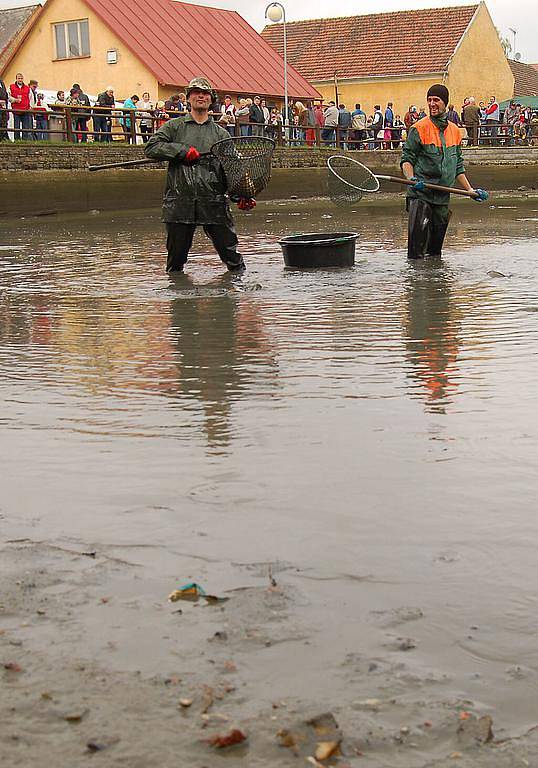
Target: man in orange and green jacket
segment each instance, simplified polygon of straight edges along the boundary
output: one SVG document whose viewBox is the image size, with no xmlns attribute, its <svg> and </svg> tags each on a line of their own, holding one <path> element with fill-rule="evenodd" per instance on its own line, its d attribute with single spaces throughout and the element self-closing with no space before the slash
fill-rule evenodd
<svg viewBox="0 0 538 768">
<path fill-rule="evenodd" d="M 408 241 L 408 258 L 420 258 L 425 255 L 440 256 L 450 216 L 449 205 L 450 193 L 427 189 L 424 183 L 430 183 L 453 187 L 456 180 L 462 188 L 476 194 L 475 201 L 488 200 L 488 193 L 481 189 L 473 189 L 465 174 L 461 146 L 461 133 L 456 125 L 448 121 L 447 110 L 449 99 L 448 89 L 442 83 L 430 87 L 427 94 L 429 114 L 411 126 L 403 150 L 400 164 L 405 177 L 415 182 L 407 191 L 407 208 L 409 216 Z"/>
</svg>

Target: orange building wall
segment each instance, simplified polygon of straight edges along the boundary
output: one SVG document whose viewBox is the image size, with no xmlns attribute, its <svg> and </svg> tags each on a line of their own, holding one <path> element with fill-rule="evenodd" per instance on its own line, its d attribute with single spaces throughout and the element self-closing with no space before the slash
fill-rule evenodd
<svg viewBox="0 0 538 768">
<path fill-rule="evenodd" d="M 54 91 L 62 89 L 67 92 L 74 82 L 79 82 L 85 92 L 95 96 L 111 84 L 114 88 L 116 98 L 122 100 L 136 93 L 149 91 L 153 99 L 157 98 L 157 80 L 146 68 L 82 0 L 49 0 L 38 21 L 5 71 L 3 79 L 8 83 L 13 83 L 17 72 L 22 72 L 27 83 L 30 78 L 38 79 L 40 88 Z M 90 57 L 79 58 L 55 61 L 55 45 L 53 23 L 89 19 Z M 116 49 L 118 53 L 118 64 L 107 64 L 106 55 L 108 49 Z"/>
</svg>

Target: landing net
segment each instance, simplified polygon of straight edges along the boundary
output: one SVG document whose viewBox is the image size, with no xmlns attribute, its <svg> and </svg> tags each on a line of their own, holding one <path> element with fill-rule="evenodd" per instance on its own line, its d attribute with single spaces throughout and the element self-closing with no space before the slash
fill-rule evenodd
<svg viewBox="0 0 538 768">
<path fill-rule="evenodd" d="M 275 145 L 273 140 L 265 137 L 245 136 L 221 140 L 211 147 L 211 153 L 219 159 L 227 179 L 229 195 L 250 198 L 260 193 L 268 185 L 271 175 L 271 161 Z"/>
<path fill-rule="evenodd" d="M 331 201 L 338 205 L 344 206 L 359 202 L 365 192 L 369 193 L 379 191 L 379 180 L 368 168 L 358 161 L 343 155 L 333 155 L 327 160 L 328 174 L 328 190 Z"/>
</svg>

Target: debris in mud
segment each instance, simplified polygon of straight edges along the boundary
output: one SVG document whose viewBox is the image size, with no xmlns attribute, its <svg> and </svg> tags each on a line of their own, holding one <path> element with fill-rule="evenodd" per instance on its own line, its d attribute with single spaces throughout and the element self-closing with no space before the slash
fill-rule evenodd
<svg viewBox="0 0 538 768">
<path fill-rule="evenodd" d="M 219 734 L 209 739 L 208 743 L 212 746 L 219 749 L 228 747 L 242 743 L 247 739 L 247 735 L 239 729 L 233 729 L 227 734 L 221 735 Z"/>
<path fill-rule="evenodd" d="M 211 595 L 207 594 L 202 586 L 194 582 L 188 582 L 175 590 L 169 594 L 168 599 L 171 602 L 176 602 L 182 600 L 193 602 L 198 602 L 201 598 L 205 599 L 208 604 L 213 604 L 226 602 L 230 598 Z"/>
<path fill-rule="evenodd" d="M 276 733 L 279 745 L 288 749 L 298 758 L 301 754 L 317 766 L 319 760 L 325 760 L 340 754 L 340 745 L 342 741 L 342 734 L 333 713 L 327 712 L 291 727 L 281 729 Z"/>
<path fill-rule="evenodd" d="M 333 737 L 338 735 L 339 739 L 341 738 L 338 724 L 334 716 L 330 711 L 314 717 L 306 721 L 307 725 L 312 727 L 317 735 L 322 736 L 329 736 Z"/>
<path fill-rule="evenodd" d="M 270 564 L 268 567 L 268 578 L 270 583 L 270 587 L 275 588 L 277 587 L 277 582 L 273 575 L 272 567 Z"/>
<path fill-rule="evenodd" d="M 340 741 L 325 741 L 323 742 L 319 742 L 316 749 L 315 756 L 316 760 L 325 760 L 340 753 Z"/>
<path fill-rule="evenodd" d="M 209 709 L 210 709 L 214 702 L 215 694 L 214 690 L 210 686 L 204 685 L 203 688 L 202 706 L 200 711 L 203 714 L 207 713 Z"/>
<path fill-rule="evenodd" d="M 64 715 L 63 714 L 63 718 L 66 722 L 75 723 L 81 722 L 84 718 L 89 712 L 89 709 L 83 709 L 85 710 L 69 712 Z"/>
<path fill-rule="evenodd" d="M 187 600 L 195 602 L 201 597 L 206 595 L 205 589 L 195 582 L 189 582 L 179 587 L 168 596 L 168 600 L 171 602 L 176 602 L 180 600 Z"/>
<path fill-rule="evenodd" d="M 493 732 L 492 728 L 493 722 L 491 716 L 485 715 L 479 718 L 471 714 L 467 719 L 460 720 L 457 730 L 458 738 L 463 742 L 469 745 L 474 744 L 483 744 L 487 743 L 493 739 Z"/>
<path fill-rule="evenodd" d="M 277 733 L 277 737 L 279 741 L 280 746 L 290 749 L 297 757 L 299 754 L 299 742 L 304 741 L 304 737 L 298 734 L 293 733 L 287 729 L 280 729 Z"/>
<path fill-rule="evenodd" d="M 187 698 L 182 698 L 179 700 L 179 704 L 181 708 L 190 708 L 193 703 L 193 699 Z"/>
<path fill-rule="evenodd" d="M 14 662 L 8 662 L 4 664 L 4 669 L 12 672 L 19 673 L 23 671 L 23 669 L 18 663 Z"/>
<path fill-rule="evenodd" d="M 105 741 L 91 740 L 87 743 L 86 747 L 89 753 L 93 753 L 103 751 L 118 743 L 120 738 L 115 738 Z"/>
</svg>

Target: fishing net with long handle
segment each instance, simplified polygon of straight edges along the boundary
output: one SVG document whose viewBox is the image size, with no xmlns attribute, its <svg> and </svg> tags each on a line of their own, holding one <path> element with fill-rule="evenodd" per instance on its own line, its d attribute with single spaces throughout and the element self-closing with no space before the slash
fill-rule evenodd
<svg viewBox="0 0 538 768">
<path fill-rule="evenodd" d="M 328 190 L 331 201 L 340 206 L 351 205 L 361 201 L 364 192 L 375 192 L 379 190 L 379 180 L 367 167 L 351 158 L 341 155 L 333 155 L 327 160 L 328 174 Z"/>
<path fill-rule="evenodd" d="M 275 144 L 274 140 L 266 137 L 246 136 L 225 138 L 215 143 L 209 152 L 201 153 L 201 160 L 209 155 L 219 159 L 226 177 L 229 194 L 234 197 L 252 198 L 261 192 L 268 184 L 271 176 L 271 162 Z M 159 163 L 156 159 L 144 158 L 138 160 L 96 165 L 90 165 L 88 169 L 94 171 Z"/>
<path fill-rule="evenodd" d="M 245 136 L 221 140 L 212 146 L 211 155 L 215 156 L 220 161 L 227 180 L 229 194 L 236 197 L 253 198 L 266 188 L 271 176 L 271 162 L 275 144 L 273 140 L 267 137 Z"/>
<path fill-rule="evenodd" d="M 380 180 L 407 186 L 415 186 L 416 180 L 395 176 L 375 174 L 368 168 L 357 160 L 343 155 L 333 155 L 327 160 L 328 172 L 328 187 L 330 199 L 337 205 L 344 206 L 355 204 L 360 201 L 365 193 L 370 193 L 379 191 Z M 424 182 L 423 188 L 456 195 L 464 196 L 474 199 L 479 197 L 476 190 L 471 191 L 428 182 Z"/>
</svg>

